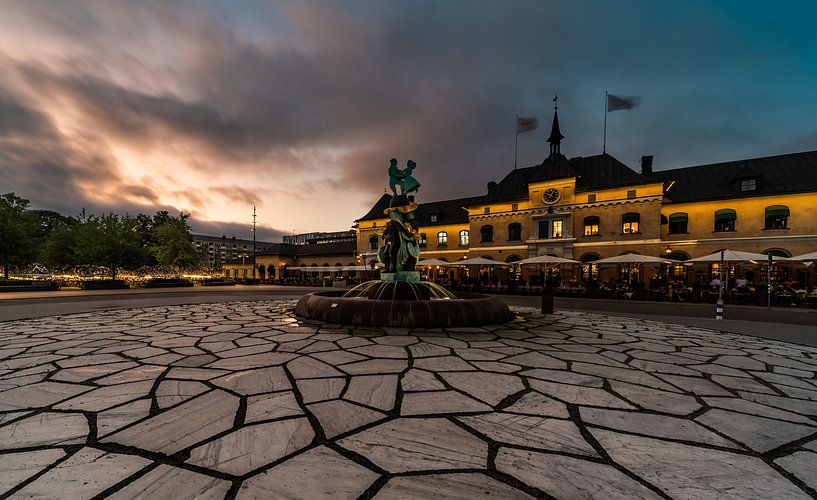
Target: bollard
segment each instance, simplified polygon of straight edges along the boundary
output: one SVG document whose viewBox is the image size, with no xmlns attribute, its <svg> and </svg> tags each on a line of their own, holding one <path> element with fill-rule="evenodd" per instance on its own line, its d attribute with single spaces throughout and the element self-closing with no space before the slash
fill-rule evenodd
<svg viewBox="0 0 817 500">
<path fill-rule="evenodd" d="M 546 287 L 542 294 L 541 301 L 541 314 L 554 314 L 554 295 L 552 290 L 550 287 Z"/>
<path fill-rule="evenodd" d="M 715 319 L 718 320 L 723 320 L 724 305 L 722 300 L 718 300 L 716 304 L 716 315 Z"/>
</svg>

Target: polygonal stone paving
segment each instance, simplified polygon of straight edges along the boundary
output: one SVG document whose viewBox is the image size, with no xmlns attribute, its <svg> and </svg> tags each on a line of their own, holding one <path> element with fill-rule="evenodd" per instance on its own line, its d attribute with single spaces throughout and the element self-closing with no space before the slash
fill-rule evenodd
<svg viewBox="0 0 817 500">
<path fill-rule="evenodd" d="M 546 317 L 525 309 L 509 324 L 481 328 L 399 329 L 342 326 L 302 320 L 291 315 L 292 301 L 271 301 L 131 309 L 0 323 L 0 497 L 85 498 L 476 498 L 804 498 L 817 497 L 817 349 L 653 321 L 568 312 Z"/>
</svg>

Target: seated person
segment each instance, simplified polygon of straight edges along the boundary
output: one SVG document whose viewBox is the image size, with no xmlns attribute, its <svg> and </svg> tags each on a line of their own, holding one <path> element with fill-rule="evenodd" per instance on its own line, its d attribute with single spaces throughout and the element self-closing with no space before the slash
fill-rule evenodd
<svg viewBox="0 0 817 500">
<path fill-rule="evenodd" d="M 716 277 L 712 279 L 709 284 L 712 289 L 716 289 L 720 288 L 721 284 L 721 280 L 717 277 Z"/>
<path fill-rule="evenodd" d="M 736 288 L 740 291 L 744 291 L 747 289 L 748 285 L 748 280 L 742 277 L 738 278 L 735 282 Z"/>
</svg>

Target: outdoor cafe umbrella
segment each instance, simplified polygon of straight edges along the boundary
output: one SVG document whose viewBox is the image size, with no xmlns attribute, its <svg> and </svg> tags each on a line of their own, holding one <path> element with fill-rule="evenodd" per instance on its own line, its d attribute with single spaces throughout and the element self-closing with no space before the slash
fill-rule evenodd
<svg viewBox="0 0 817 500">
<path fill-rule="evenodd" d="M 491 266 L 510 266 L 511 264 L 487 258 L 481 257 L 475 257 L 477 258 L 472 258 L 458 261 L 453 263 L 449 263 L 446 265 L 468 265 Z"/>
<path fill-rule="evenodd" d="M 792 259 L 773 255 L 724 249 L 707 255 L 688 260 L 685 262 L 694 263 L 711 263 L 723 261 L 725 267 L 730 265 L 730 263 L 737 264 L 744 262 L 750 262 L 755 264 L 759 264 L 765 261 L 769 263 L 767 270 L 767 293 L 771 295 L 771 267 L 772 261 L 788 261 Z M 720 289 L 720 293 L 727 288 L 728 273 L 724 274 L 721 268 L 720 273 L 723 277 Z M 767 300 L 767 307 L 771 307 L 771 300 Z"/>
<path fill-rule="evenodd" d="M 420 267 L 441 266 L 447 266 L 451 264 L 447 262 L 439 259 L 430 258 L 432 259 L 427 259 L 419 260 L 415 265 Z"/>
<path fill-rule="evenodd" d="M 549 265 L 554 264 L 581 263 L 575 260 L 559 257 L 547 255 L 529 258 L 514 262 L 513 264 L 521 265 L 532 264 L 538 264 Z"/>
<path fill-rule="evenodd" d="M 710 263 L 723 261 L 730 262 L 765 261 L 769 259 L 769 255 L 765 254 L 741 251 L 736 251 L 727 249 L 722 251 L 718 251 L 707 255 L 687 260 L 684 262 L 695 263 Z M 772 256 L 773 260 L 787 260 L 789 259 L 777 256 Z"/>
<path fill-rule="evenodd" d="M 670 263 L 674 263 L 679 261 L 662 257 L 656 257 L 648 255 L 630 253 L 621 255 L 592 261 L 592 264 L 636 264 L 651 263 L 655 264 Z"/>
<path fill-rule="evenodd" d="M 813 252 L 812 252 L 804 254 L 791 257 L 786 260 L 795 261 L 817 261 L 817 251 Z"/>
</svg>

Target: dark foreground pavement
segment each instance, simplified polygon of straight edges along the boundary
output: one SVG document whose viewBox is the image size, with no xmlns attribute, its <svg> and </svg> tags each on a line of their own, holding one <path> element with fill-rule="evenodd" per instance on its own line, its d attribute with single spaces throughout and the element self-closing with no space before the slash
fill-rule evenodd
<svg viewBox="0 0 817 500">
<path fill-rule="evenodd" d="M 621 316 L 564 311 L 546 317 L 522 308 L 513 322 L 480 328 L 412 329 L 351 327 L 303 320 L 292 315 L 293 301 L 268 300 L 97 311 L 0 323 L 0 498 L 227 499 L 249 500 L 258 498 L 319 499 L 491 498 L 498 499 L 567 498 L 614 499 L 710 498 L 807 499 L 817 494 L 817 348 Z"/>
</svg>

